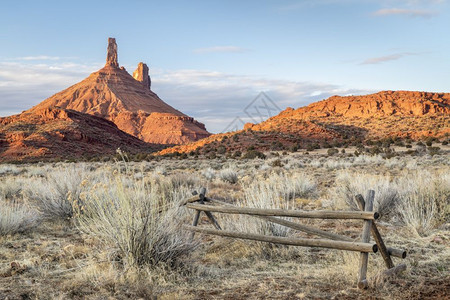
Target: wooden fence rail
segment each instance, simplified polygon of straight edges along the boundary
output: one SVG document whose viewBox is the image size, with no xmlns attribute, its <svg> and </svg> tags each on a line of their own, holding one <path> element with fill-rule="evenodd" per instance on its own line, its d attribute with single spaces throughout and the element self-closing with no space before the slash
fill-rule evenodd
<svg viewBox="0 0 450 300">
<path fill-rule="evenodd" d="M 366 200 L 360 195 L 356 195 L 355 200 L 362 211 L 309 211 L 239 207 L 217 200 L 206 197 L 206 189 L 202 188 L 197 195 L 184 201 L 180 204 L 195 210 L 194 220 L 192 226 L 184 225 L 183 229 L 191 231 L 192 239 L 195 232 L 214 235 L 295 246 L 318 247 L 360 252 L 358 287 L 364 289 L 368 287 L 368 281 L 366 277 L 369 253 L 375 253 L 379 250 L 387 268 L 378 278 L 387 278 L 405 270 L 406 265 L 394 265 L 391 256 L 406 258 L 406 251 L 404 250 L 386 247 L 375 223 L 379 216 L 378 212 L 373 212 L 373 205 L 375 192 L 371 190 L 367 193 Z M 297 230 L 321 237 L 326 239 L 296 238 L 271 236 L 223 230 L 211 212 L 248 215 Z M 331 219 L 359 219 L 364 222 L 361 241 L 356 241 L 348 237 L 338 234 L 329 232 L 313 227 L 283 219 L 278 217 Z M 215 229 L 197 227 L 202 210 Z M 374 243 L 369 242 L 371 233 L 374 239 Z"/>
</svg>

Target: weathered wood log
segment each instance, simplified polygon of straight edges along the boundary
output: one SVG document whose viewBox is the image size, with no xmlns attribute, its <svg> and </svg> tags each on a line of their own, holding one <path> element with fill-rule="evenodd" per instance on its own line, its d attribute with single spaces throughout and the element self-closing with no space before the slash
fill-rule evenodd
<svg viewBox="0 0 450 300">
<path fill-rule="evenodd" d="M 376 244 L 355 242 L 336 241 L 319 239 L 296 238 L 280 237 L 246 233 L 230 231 L 220 230 L 183 225 L 183 229 L 202 233 L 235 238 L 252 240 L 266 242 L 274 243 L 297 246 L 319 247 L 361 252 L 377 252 L 378 249 Z"/>
<path fill-rule="evenodd" d="M 407 254 L 407 251 L 399 249 L 391 248 L 387 248 L 389 254 L 392 256 L 398 257 L 403 259 L 406 258 Z"/>
<path fill-rule="evenodd" d="M 242 214 L 266 216 L 282 216 L 289 217 L 310 218 L 333 219 L 356 219 L 373 220 L 378 218 L 379 214 L 376 212 L 340 211 L 298 211 L 294 210 L 272 209 L 246 208 L 242 207 L 221 206 L 201 205 L 202 204 L 187 203 L 186 207 L 197 210 L 206 211 L 236 214 Z"/>
<path fill-rule="evenodd" d="M 205 213 L 210 221 L 214 226 L 216 229 L 221 230 L 222 230 L 221 226 L 219 224 L 212 214 L 211 212 L 207 211 L 205 211 Z"/>
<path fill-rule="evenodd" d="M 202 187 L 198 196 L 198 197 L 196 196 L 202 205 L 204 203 L 203 201 L 205 197 L 206 192 L 206 188 Z M 197 226 L 199 221 L 199 219 L 201 212 L 202 211 L 198 210 L 197 209 L 196 214 L 194 217 L 193 224 L 192 226 Z M 192 241 L 193 237 L 194 239 L 195 232 L 192 232 L 190 237 Z"/>
<path fill-rule="evenodd" d="M 369 286 L 366 279 L 368 260 L 368 252 L 361 252 L 360 256 L 359 273 L 358 287 L 361 289 L 365 289 Z M 362 235 L 362 243 L 368 243 L 370 240 L 370 233 L 372 221 L 370 220 L 364 220 L 363 230 Z M 367 194 L 367 199 L 365 205 L 365 212 L 369 212 L 373 210 L 373 204 L 374 196 L 375 192 L 373 190 L 369 190 Z"/>
<path fill-rule="evenodd" d="M 195 215 L 194 218 L 192 225 L 193 227 L 194 225 L 194 227 L 198 225 L 200 215 L 201 211 L 197 210 Z M 192 232 L 190 236 L 191 241 L 194 238 L 195 234 L 195 232 Z"/>
<path fill-rule="evenodd" d="M 371 222 L 371 232 L 374 239 L 384 260 L 385 264 L 388 269 L 394 268 L 394 264 L 387 249 L 381 236 L 375 223 L 376 222 Z M 365 209 L 365 203 L 364 199 L 362 195 L 357 195 L 356 194 L 355 199 L 360 209 L 363 210 Z"/>
<path fill-rule="evenodd" d="M 305 225 L 269 216 L 254 216 L 263 219 L 297 230 L 329 239 L 353 242 L 355 239 L 345 236 L 329 232 Z M 402 258 L 406 258 L 406 251 L 404 250 L 392 248 L 387 248 L 388 253 L 392 256 Z M 234 207 L 233 205 L 225 202 L 207 197 L 203 200 L 209 202 L 216 204 Z M 188 199 L 189 203 L 199 201 L 198 196 Z M 194 199 L 195 197 L 195 201 L 190 201 L 190 199 Z"/>
<path fill-rule="evenodd" d="M 406 264 L 401 264 L 394 267 L 384 271 L 376 275 L 373 279 L 374 285 L 377 286 L 382 284 L 392 277 L 393 277 L 406 270 L 407 267 Z"/>
<path fill-rule="evenodd" d="M 191 197 L 180 202 L 179 205 L 179 206 L 183 206 L 187 204 L 188 203 L 196 202 L 200 200 L 198 195 Z"/>
<path fill-rule="evenodd" d="M 275 217 L 267 216 L 254 216 L 271 222 L 291 228 L 297 230 L 311 234 L 327 238 L 334 240 L 346 241 L 353 242 L 353 239 L 345 236 L 333 233 L 328 232 L 320 229 L 305 225 L 293 222 Z M 218 204 L 226 206 L 234 206 L 225 202 L 213 199 L 209 199 L 211 203 Z"/>
</svg>

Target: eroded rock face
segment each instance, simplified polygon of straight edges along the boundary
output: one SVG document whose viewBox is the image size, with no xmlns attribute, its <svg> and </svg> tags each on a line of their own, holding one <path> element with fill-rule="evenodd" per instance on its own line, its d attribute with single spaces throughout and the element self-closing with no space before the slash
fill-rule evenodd
<svg viewBox="0 0 450 300">
<path fill-rule="evenodd" d="M 148 89 L 151 89 L 151 80 L 149 74 L 149 69 L 147 65 L 145 63 L 141 62 L 138 64 L 138 68 L 133 72 L 133 78 L 140 82 L 142 82 L 143 86 Z"/>
<path fill-rule="evenodd" d="M 115 38 L 108 38 L 107 57 L 105 66 L 119 67 L 118 61 L 118 57 L 117 46 Z"/>
<path fill-rule="evenodd" d="M 0 161 L 27 161 L 51 159 L 55 158 L 64 159 L 97 156 L 114 155 L 117 148 L 129 153 L 142 153 L 149 152 L 155 149 L 155 145 L 148 144 L 118 129 L 114 123 L 105 119 L 71 110 L 52 107 L 24 113 L 0 119 Z"/>
<path fill-rule="evenodd" d="M 227 151 L 245 150 L 250 145 L 254 145 L 261 150 L 268 151 L 267 144 L 280 143 L 287 147 L 300 144 L 303 148 L 306 144 L 339 141 L 346 141 L 356 138 L 364 140 L 393 137 L 419 139 L 426 137 L 444 138 L 450 134 L 450 93 L 437 93 L 406 91 L 383 91 L 375 94 L 356 96 L 334 96 L 298 109 L 288 108 L 272 118 L 258 124 L 247 123 L 242 131 L 211 136 L 200 141 L 163 150 L 160 154 L 194 151 L 212 143 L 220 141 L 226 136 L 228 140 L 232 140 Z M 257 135 L 259 139 L 253 140 L 255 135 L 245 133 L 249 130 Z M 266 146 L 260 141 L 266 141 Z M 232 138 L 236 135 L 236 140 Z"/>
<path fill-rule="evenodd" d="M 113 122 L 122 130 L 146 142 L 162 144 L 181 144 L 203 138 L 210 135 L 203 124 L 177 110 L 160 99 L 157 94 L 150 90 L 150 78 L 148 74 L 148 67 L 142 62 L 132 76 L 123 68 L 118 66 L 117 55 L 117 45 L 114 38 L 109 38 L 108 43 L 107 61 L 106 66 L 82 81 L 56 94 L 40 103 L 29 111 L 41 110 L 45 108 L 56 107 L 74 110 L 104 118 Z"/>
<path fill-rule="evenodd" d="M 449 94 L 439 93 L 408 91 L 384 91 L 377 93 L 368 95 L 356 96 L 334 96 L 322 101 L 320 101 L 299 109 L 296 111 L 306 116 L 339 116 L 365 118 L 388 116 L 394 115 L 401 116 L 422 116 L 434 114 L 450 114 L 450 99 Z"/>
</svg>

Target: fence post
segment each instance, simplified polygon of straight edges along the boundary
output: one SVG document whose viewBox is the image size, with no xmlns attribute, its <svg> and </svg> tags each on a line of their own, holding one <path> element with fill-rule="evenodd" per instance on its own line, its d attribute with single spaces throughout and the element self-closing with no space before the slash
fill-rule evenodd
<svg viewBox="0 0 450 300">
<path fill-rule="evenodd" d="M 202 204 L 204 204 L 204 200 L 203 202 L 206 192 L 206 188 L 202 187 L 199 194 L 199 202 Z M 196 214 L 195 214 L 192 226 L 197 226 L 198 224 L 201 211 L 200 210 L 196 210 Z M 191 240 L 194 238 L 195 232 L 192 232 L 191 235 Z"/>
<path fill-rule="evenodd" d="M 394 265 L 389 252 L 381 236 L 375 223 L 376 222 L 372 222 L 371 227 L 372 236 L 373 236 L 376 242 L 382 256 L 388 269 L 390 269 L 394 267 Z M 365 203 L 364 199 L 361 195 L 357 195 L 355 198 L 360 209 L 363 210 L 365 209 Z M 403 257 L 403 253 L 402 251 L 402 255 Z"/>
<path fill-rule="evenodd" d="M 216 229 L 221 230 L 221 228 L 220 226 L 210 211 L 205 211 L 206 216 L 207 216 L 210 221 L 214 226 Z M 200 190 L 199 195 L 199 202 L 200 204 L 204 204 L 205 197 L 206 193 L 206 188 L 202 187 Z M 196 214 L 194 218 L 192 226 L 197 226 L 198 224 L 201 211 L 202 210 L 196 210 Z M 195 234 L 194 230 L 191 234 L 191 239 L 193 239 Z"/>
<path fill-rule="evenodd" d="M 362 252 L 360 254 L 359 274 L 359 278 L 358 287 L 361 289 L 365 289 L 369 286 L 366 277 L 367 273 L 368 257 L 368 253 Z M 372 221 L 370 220 L 364 220 L 363 230 L 362 235 L 362 243 L 368 243 L 370 239 L 370 233 Z M 369 212 L 373 210 L 373 204 L 375 192 L 376 191 L 370 190 L 367 193 L 365 207 L 364 211 Z"/>
</svg>

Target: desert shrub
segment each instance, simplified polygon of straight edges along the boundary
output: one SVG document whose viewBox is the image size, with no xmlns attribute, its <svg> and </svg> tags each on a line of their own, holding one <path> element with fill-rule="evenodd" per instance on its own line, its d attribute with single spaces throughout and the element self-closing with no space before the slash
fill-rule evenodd
<svg viewBox="0 0 450 300">
<path fill-rule="evenodd" d="M 16 175 L 21 173 L 22 171 L 23 170 L 14 165 L 10 164 L 3 164 L 1 165 L 0 166 L 0 175 L 9 174 Z"/>
<path fill-rule="evenodd" d="M 242 155 L 241 151 L 237 150 L 239 151 L 235 151 L 232 156 L 234 158 L 240 158 Z"/>
<path fill-rule="evenodd" d="M 332 156 L 339 153 L 339 150 L 335 148 L 331 148 L 327 150 L 327 154 L 330 156 Z"/>
<path fill-rule="evenodd" d="M 266 181 L 256 181 L 244 187 L 244 197 L 237 202 L 236 205 L 244 207 L 263 208 L 280 208 L 287 209 L 291 206 L 290 202 L 286 201 L 280 197 L 280 192 L 274 182 Z M 226 227 L 242 232 L 257 234 L 287 237 L 291 232 L 290 228 L 273 223 L 257 217 L 244 215 L 231 215 L 225 217 L 226 223 Z M 283 246 L 263 242 L 245 241 L 245 243 L 250 251 L 259 256 L 270 258 L 276 253 L 278 248 L 282 248 Z"/>
<path fill-rule="evenodd" d="M 293 145 L 290 147 L 290 151 L 293 152 L 297 152 L 299 148 L 299 145 Z"/>
<path fill-rule="evenodd" d="M 193 174 L 186 173 L 182 172 L 184 173 L 180 173 L 172 174 L 169 178 L 170 182 L 173 187 L 178 188 L 186 187 L 191 189 L 199 185 L 199 181 L 198 177 L 194 176 L 191 175 Z"/>
<path fill-rule="evenodd" d="M 215 170 L 211 168 L 206 168 L 208 169 L 205 169 L 201 171 L 201 175 L 205 177 L 206 179 L 210 181 L 214 179 L 216 176 L 216 172 Z"/>
<path fill-rule="evenodd" d="M 63 165 L 49 171 L 46 178 L 38 178 L 33 182 L 24 187 L 23 192 L 25 196 L 38 210 L 45 219 L 68 219 L 73 217 L 76 206 L 80 206 L 80 195 L 83 189 L 83 181 L 88 176 L 85 164 L 76 165 L 76 164 L 69 165 Z"/>
<path fill-rule="evenodd" d="M 305 173 L 301 173 L 289 174 L 283 173 L 279 175 L 274 174 L 267 179 L 274 182 L 277 187 L 276 189 L 279 193 L 282 198 L 286 201 L 292 200 L 296 198 L 306 198 L 315 197 L 317 193 L 317 184 L 313 178 Z"/>
<path fill-rule="evenodd" d="M 205 156 L 209 159 L 215 159 L 217 156 L 215 151 L 211 151 L 208 155 Z"/>
<path fill-rule="evenodd" d="M 435 147 L 429 146 L 428 148 L 427 146 L 428 153 L 433 156 L 434 155 L 438 154 L 440 150 L 440 148 L 439 147 Z"/>
<path fill-rule="evenodd" d="M 283 167 L 283 164 L 281 160 L 280 159 L 276 159 L 270 162 L 270 166 L 275 167 Z"/>
<path fill-rule="evenodd" d="M 0 198 L 7 200 L 13 200 L 19 197 L 22 191 L 23 185 L 24 187 L 24 182 L 23 180 L 11 177 L 2 178 L 0 182 Z"/>
<path fill-rule="evenodd" d="M 0 198 L 0 203 L 1 207 L 0 212 L 0 236 L 9 235 L 26 232 L 31 230 L 35 228 L 40 222 L 40 218 L 38 213 L 34 210 L 26 205 L 22 204 L 13 204 L 6 201 Z"/>
<path fill-rule="evenodd" d="M 154 168 L 153 173 L 159 175 L 165 175 L 163 176 L 167 175 L 168 172 L 166 167 L 161 165 L 159 165 Z"/>
<path fill-rule="evenodd" d="M 263 153 L 259 151 L 255 150 L 249 150 L 244 154 L 243 158 L 246 159 L 253 159 L 258 158 L 265 159 L 266 157 L 267 156 Z"/>
<path fill-rule="evenodd" d="M 339 172 L 337 175 L 335 187 L 330 190 L 330 197 L 335 200 L 338 207 L 349 207 L 355 210 L 359 210 L 354 198 L 359 193 L 365 198 L 368 190 L 375 190 L 374 210 L 378 211 L 384 219 L 385 217 L 393 212 L 398 199 L 397 184 L 389 176 L 381 175 L 374 175 L 363 173 L 352 173 L 345 170 Z"/>
<path fill-rule="evenodd" d="M 226 148 L 226 147 L 221 145 L 221 147 L 220 145 L 217 149 L 217 153 L 220 154 L 225 154 L 227 149 Z"/>
<path fill-rule="evenodd" d="M 225 169 L 224 169 L 219 172 L 218 176 L 222 181 L 232 183 L 230 184 L 234 184 L 237 183 L 238 179 L 238 174 L 233 169 L 229 168 Z"/>
<path fill-rule="evenodd" d="M 190 194 L 189 189 L 172 187 L 169 180 L 163 180 L 146 182 L 142 181 L 132 181 L 130 186 L 127 174 L 119 173 L 107 179 L 109 183 L 95 187 L 83 194 L 84 204 L 80 209 L 77 219 L 79 229 L 84 233 L 98 239 L 110 252 L 111 259 L 119 261 L 125 268 L 132 267 L 165 265 L 171 267 L 176 267 L 180 257 L 192 250 L 195 244 L 190 241 L 189 235 L 181 230 L 181 223 L 186 221 L 183 214 L 184 210 L 177 205 Z"/>
<path fill-rule="evenodd" d="M 426 235 L 433 229 L 450 220 L 450 176 L 448 174 L 434 174 L 427 171 L 417 171 L 412 174 L 407 175 L 401 178 L 399 186 L 400 187 L 398 211 L 404 223 L 415 233 L 421 236 Z"/>
</svg>

